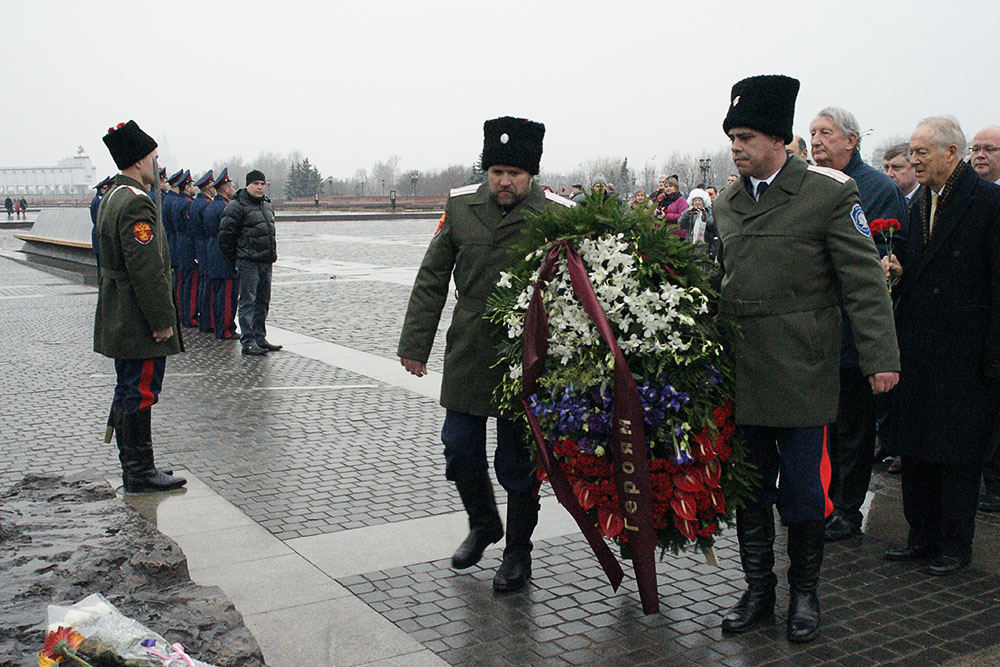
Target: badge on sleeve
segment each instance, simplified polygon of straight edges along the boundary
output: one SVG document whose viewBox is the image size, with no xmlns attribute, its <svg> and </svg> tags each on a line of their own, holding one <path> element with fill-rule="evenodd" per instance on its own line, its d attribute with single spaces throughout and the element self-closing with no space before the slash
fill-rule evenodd
<svg viewBox="0 0 1000 667">
<path fill-rule="evenodd" d="M 439 223 L 434 233 L 435 237 L 441 230 L 445 222 L 446 214 L 442 214 L 441 219 L 440 217 Z"/>
<path fill-rule="evenodd" d="M 854 225 L 859 232 L 865 236 L 871 237 L 871 233 L 864 213 L 859 204 L 855 204 L 852 209 L 850 214 Z"/>
<path fill-rule="evenodd" d="M 144 245 L 148 244 L 153 238 L 153 232 L 151 226 L 148 222 L 136 222 L 133 226 L 133 234 L 136 241 L 141 244 Z"/>
</svg>

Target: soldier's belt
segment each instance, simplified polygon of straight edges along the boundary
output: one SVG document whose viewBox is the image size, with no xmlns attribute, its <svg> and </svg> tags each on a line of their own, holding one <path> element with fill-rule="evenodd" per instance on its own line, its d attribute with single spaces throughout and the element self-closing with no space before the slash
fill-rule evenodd
<svg viewBox="0 0 1000 667">
<path fill-rule="evenodd" d="M 837 306 L 838 301 L 835 295 L 825 294 L 815 294 L 763 300 L 722 299 L 720 303 L 720 312 L 739 317 L 749 317 L 775 315 L 815 310 Z"/>
</svg>

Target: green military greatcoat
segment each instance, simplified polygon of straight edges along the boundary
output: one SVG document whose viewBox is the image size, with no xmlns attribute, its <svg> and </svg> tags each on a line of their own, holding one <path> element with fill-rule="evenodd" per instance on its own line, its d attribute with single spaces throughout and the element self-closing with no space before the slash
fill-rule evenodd
<svg viewBox="0 0 1000 667">
<path fill-rule="evenodd" d="M 493 291 L 502 271 L 512 265 L 511 247 L 519 241 L 526 224 L 525 215 L 552 205 L 574 205 L 569 200 L 555 195 L 548 195 L 534 182 L 527 197 L 505 216 L 490 195 L 488 183 L 453 189 L 447 201 L 441 226 L 430 243 L 418 272 L 410 298 L 398 348 L 398 356 L 427 363 L 453 274 L 458 301 L 447 333 L 440 404 L 448 409 L 481 416 L 498 414 L 492 403 L 493 392 L 507 369 L 495 367 L 497 360 L 497 346 L 503 334 L 502 328 L 487 321 L 484 317 L 486 299 Z"/>
<path fill-rule="evenodd" d="M 801 159 L 793 156 L 757 202 L 739 181 L 719 194 L 713 206 L 722 248 L 720 259 L 723 269 L 720 310 L 737 320 L 743 335 L 733 342 L 736 361 L 736 420 L 742 424 L 782 427 L 822 426 L 835 421 L 838 407 L 841 330 L 839 303 L 841 296 L 855 333 L 862 371 L 866 376 L 900 369 L 891 303 L 879 258 L 859 204 L 858 190 L 853 180 L 838 171 L 809 166 Z"/>
<path fill-rule="evenodd" d="M 141 359 L 171 355 L 183 351 L 178 318 L 172 296 L 172 281 L 169 251 L 162 223 L 158 221 L 155 206 L 148 193 L 137 180 L 119 174 L 101 204 L 97 223 L 100 246 L 101 275 L 94 330 L 94 351 L 118 359 Z M 174 327 L 174 336 L 162 342 L 155 342 L 152 332 Z"/>
</svg>

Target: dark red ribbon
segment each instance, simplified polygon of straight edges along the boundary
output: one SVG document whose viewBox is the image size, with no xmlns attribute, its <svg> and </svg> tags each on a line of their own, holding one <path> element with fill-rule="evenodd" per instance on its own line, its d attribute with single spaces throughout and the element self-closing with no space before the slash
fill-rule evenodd
<svg viewBox="0 0 1000 667">
<path fill-rule="evenodd" d="M 523 376 L 522 400 L 541 460 L 558 500 L 570 513 L 585 536 L 614 590 L 618 588 L 623 577 L 622 569 L 590 517 L 581 506 L 571 486 L 544 437 L 537 419 L 530 411 L 529 397 L 538 392 L 537 381 L 544 371 L 549 330 L 541 294 L 544 284 L 552 279 L 560 252 L 565 252 L 574 293 L 595 325 L 614 356 L 614 430 L 611 446 L 620 506 L 630 547 L 643 611 L 647 615 L 659 612 L 655 565 L 656 536 L 652 524 L 652 500 L 649 477 L 648 445 L 645 438 L 641 402 L 637 387 L 604 312 L 599 303 L 582 260 L 571 243 L 564 241 L 552 246 L 542 263 L 525 318 L 522 352 Z"/>
</svg>

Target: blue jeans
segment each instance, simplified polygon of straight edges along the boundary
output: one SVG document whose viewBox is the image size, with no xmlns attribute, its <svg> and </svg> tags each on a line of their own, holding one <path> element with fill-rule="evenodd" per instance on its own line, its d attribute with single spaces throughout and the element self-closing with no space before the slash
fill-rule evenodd
<svg viewBox="0 0 1000 667">
<path fill-rule="evenodd" d="M 476 481 L 488 468 L 486 453 L 486 417 L 451 410 L 447 410 L 441 436 L 445 447 L 444 452 L 446 463 L 446 478 L 451 481 Z M 531 458 L 526 438 L 526 427 L 520 423 L 497 417 L 497 446 L 494 456 L 494 466 L 498 481 L 508 493 L 525 493 L 531 490 L 535 482 L 535 465 Z"/>
<path fill-rule="evenodd" d="M 272 264 L 265 262 L 256 262 L 238 259 L 235 264 L 239 277 L 238 318 L 241 332 L 241 345 L 245 348 L 254 343 L 265 339 L 266 335 L 265 321 L 268 313 L 271 292 Z"/>
<path fill-rule="evenodd" d="M 757 426 L 742 426 L 742 431 L 745 437 L 749 462 L 755 465 L 761 476 L 761 484 L 748 504 L 755 507 L 769 507 L 776 504 L 780 515 L 786 522 L 792 524 L 825 519 L 833 511 L 833 504 L 828 495 L 831 476 L 831 468 L 828 450 L 828 427 L 785 428 Z M 780 486 L 776 485 L 780 470 Z"/>
</svg>

